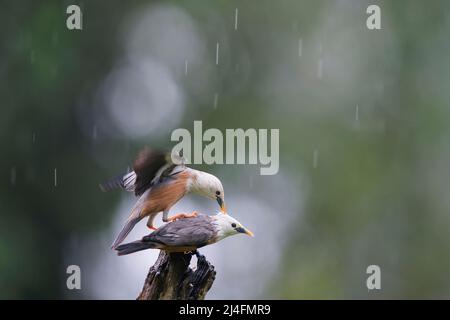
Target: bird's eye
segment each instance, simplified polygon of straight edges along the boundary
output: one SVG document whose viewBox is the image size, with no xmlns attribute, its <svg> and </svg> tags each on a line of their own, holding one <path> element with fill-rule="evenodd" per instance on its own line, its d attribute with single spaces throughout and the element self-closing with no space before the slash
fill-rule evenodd
<svg viewBox="0 0 450 320">
<path fill-rule="evenodd" d="M 236 223 L 232 223 L 231 226 L 234 228 L 236 228 Z"/>
<path fill-rule="evenodd" d="M 216 191 L 216 195 L 218 195 L 218 196 L 222 193 L 220 191 Z"/>
</svg>

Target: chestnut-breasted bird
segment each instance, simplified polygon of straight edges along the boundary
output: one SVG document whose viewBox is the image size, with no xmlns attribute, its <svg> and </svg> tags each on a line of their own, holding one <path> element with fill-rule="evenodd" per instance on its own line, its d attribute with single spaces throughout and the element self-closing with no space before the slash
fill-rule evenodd
<svg viewBox="0 0 450 320">
<path fill-rule="evenodd" d="M 100 185 L 102 191 L 107 191 L 117 187 L 120 187 L 128 191 L 133 192 L 139 197 L 125 225 L 112 245 L 113 248 L 120 244 L 139 221 L 145 217 L 149 217 L 147 225 L 150 229 L 157 230 L 153 225 L 153 220 L 158 213 L 163 212 L 163 221 L 166 222 L 182 218 L 191 218 L 197 215 L 195 211 L 190 214 L 180 213 L 168 218 L 169 209 L 184 196 L 189 193 L 195 193 L 217 201 L 222 212 L 226 214 L 226 209 L 224 199 L 224 192 L 222 184 L 218 178 L 211 174 L 187 167 L 183 164 L 178 165 L 172 162 L 171 155 L 151 149 L 147 147 L 140 152 L 133 165 L 133 171 Z"/>
<path fill-rule="evenodd" d="M 253 233 L 244 227 L 235 219 L 228 215 L 221 213 L 212 216 L 200 214 L 196 217 L 188 219 L 182 219 L 171 222 L 164 225 L 140 240 L 125 244 L 120 245 L 116 248 L 118 255 L 124 255 L 147 249 L 158 249 L 170 252 L 185 252 L 194 251 L 198 248 L 215 243 L 229 236 L 242 233 L 253 236 Z"/>
</svg>

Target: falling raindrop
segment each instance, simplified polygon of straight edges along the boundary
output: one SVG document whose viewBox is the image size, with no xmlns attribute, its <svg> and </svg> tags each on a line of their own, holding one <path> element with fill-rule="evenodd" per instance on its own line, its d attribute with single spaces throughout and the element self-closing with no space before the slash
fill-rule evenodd
<svg viewBox="0 0 450 320">
<path fill-rule="evenodd" d="M 59 37 L 58 32 L 54 31 L 56 32 L 53 32 L 52 36 L 52 40 L 53 44 L 57 44 L 59 41 Z"/>
<path fill-rule="evenodd" d="M 185 76 L 187 76 L 188 72 L 188 61 L 186 58 L 185 63 Z"/>
<path fill-rule="evenodd" d="M 359 105 L 356 105 L 355 112 L 354 124 L 356 128 L 359 128 Z"/>
<path fill-rule="evenodd" d="M 234 29 L 237 30 L 238 28 L 238 8 L 236 8 L 235 11 L 235 22 Z"/>
<path fill-rule="evenodd" d="M 217 42 L 216 47 L 216 65 L 220 64 L 219 63 L 219 42 Z"/>
<path fill-rule="evenodd" d="M 322 79 L 323 73 L 323 56 L 322 58 L 323 48 L 321 41 L 319 44 L 319 58 L 317 68 L 317 77 L 320 79 Z"/>
<path fill-rule="evenodd" d="M 253 176 L 250 176 L 249 182 L 249 186 L 251 190 L 253 187 Z"/>
<path fill-rule="evenodd" d="M 54 171 L 54 186 L 57 187 L 58 180 L 57 179 L 57 168 L 55 168 Z"/>
<path fill-rule="evenodd" d="M 11 169 L 11 185 L 15 186 L 16 184 L 16 169 L 14 165 Z"/>
<path fill-rule="evenodd" d="M 30 60 L 31 64 L 34 64 L 35 60 L 35 51 L 33 50 L 31 50 L 30 55 Z"/>
<path fill-rule="evenodd" d="M 298 56 L 301 57 L 302 55 L 302 38 L 299 38 L 298 41 Z"/>
<path fill-rule="evenodd" d="M 93 133 L 92 131 L 93 136 L 93 140 L 96 140 L 98 135 L 97 131 L 97 127 L 95 124 L 93 127 Z"/>
<path fill-rule="evenodd" d="M 217 109 L 218 104 L 218 100 L 219 96 L 218 93 L 215 93 L 214 98 L 214 109 Z"/>
<path fill-rule="evenodd" d="M 58 65 L 54 65 L 51 69 L 52 75 L 55 77 L 58 75 L 59 69 Z"/>
<path fill-rule="evenodd" d="M 317 149 L 315 149 L 313 153 L 313 167 L 314 169 L 317 168 L 318 164 L 318 161 L 319 153 Z"/>
<path fill-rule="evenodd" d="M 36 134 L 34 131 L 32 134 L 32 143 L 34 144 L 36 141 Z"/>
<path fill-rule="evenodd" d="M 318 62 L 317 69 L 317 77 L 320 79 L 322 79 L 323 73 L 323 61 L 321 57 Z"/>
</svg>

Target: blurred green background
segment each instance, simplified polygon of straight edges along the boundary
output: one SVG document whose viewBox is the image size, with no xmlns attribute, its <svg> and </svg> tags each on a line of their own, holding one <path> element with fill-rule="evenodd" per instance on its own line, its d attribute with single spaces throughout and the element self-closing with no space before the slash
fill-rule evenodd
<svg viewBox="0 0 450 320">
<path fill-rule="evenodd" d="M 288 227 L 276 231 L 278 259 L 269 277 L 258 272 L 240 274 L 264 285 L 256 292 L 250 288 L 242 295 L 227 298 L 449 298 L 450 185 L 450 125 L 450 3 L 446 1 L 360 1 L 354 0 L 324 1 L 2 1 L 0 13 L 0 95 L 1 99 L 0 134 L 0 298 L 110 298 L 101 294 L 67 291 L 65 269 L 72 261 L 74 243 L 109 229 L 121 198 L 118 193 L 101 194 L 97 183 L 126 169 L 142 145 L 170 148 L 171 130 L 182 126 L 192 130 L 193 120 L 202 120 L 204 128 L 280 128 L 280 175 L 260 177 L 254 166 L 199 166 L 220 176 L 227 190 L 239 185 L 240 194 L 251 198 L 253 183 L 267 186 L 257 199 L 280 200 L 271 210 L 271 222 L 258 227 L 254 244 L 266 249 L 265 236 L 274 233 L 273 226 L 288 221 Z M 77 3 L 83 12 L 83 30 L 66 29 L 66 7 Z M 367 291 L 366 266 L 373 264 L 381 266 L 382 290 Z M 366 9 L 370 3 L 380 5 L 382 30 L 368 30 Z M 250 171 L 255 175 L 250 185 L 241 185 L 239 177 Z M 298 207 L 285 207 L 284 199 L 300 198 Z M 247 225 L 257 224 L 258 214 L 247 214 Z M 219 42 L 219 61 L 216 65 L 216 47 Z M 116 235 L 111 230 L 106 243 Z M 265 260 L 274 259 L 269 251 Z M 110 250 L 107 244 L 99 250 Z"/>
</svg>

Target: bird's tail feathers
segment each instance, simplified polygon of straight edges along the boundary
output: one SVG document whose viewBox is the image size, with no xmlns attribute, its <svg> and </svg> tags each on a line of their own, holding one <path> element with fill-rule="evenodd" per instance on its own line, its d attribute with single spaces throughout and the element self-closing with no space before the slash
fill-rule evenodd
<svg viewBox="0 0 450 320">
<path fill-rule="evenodd" d="M 126 223 L 111 246 L 112 249 L 116 249 L 119 244 L 123 242 L 123 241 L 131 231 L 134 227 L 141 219 L 140 215 L 136 217 L 131 217 Z"/>
<path fill-rule="evenodd" d="M 105 192 L 110 191 L 114 189 L 121 188 L 127 190 L 125 191 L 134 192 L 135 187 L 136 175 L 135 171 L 131 171 L 123 175 L 120 175 L 100 184 L 100 189 Z"/>
<path fill-rule="evenodd" d="M 120 245 L 116 248 L 114 249 L 116 250 L 118 255 L 121 256 L 121 255 L 125 255 L 146 249 L 157 248 L 157 244 L 150 242 L 143 242 L 142 240 L 138 240 L 133 242 Z"/>
</svg>

